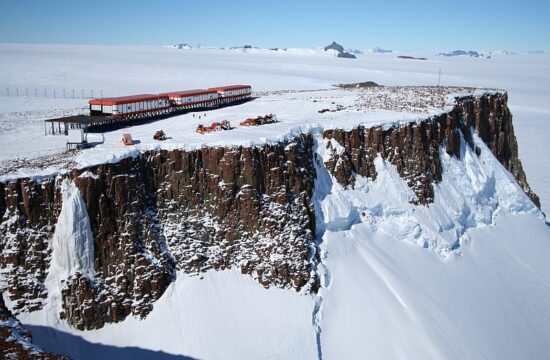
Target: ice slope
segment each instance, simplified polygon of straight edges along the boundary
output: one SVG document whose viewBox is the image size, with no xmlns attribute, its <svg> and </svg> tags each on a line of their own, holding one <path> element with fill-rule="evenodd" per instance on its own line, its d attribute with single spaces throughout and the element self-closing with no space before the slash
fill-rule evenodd
<svg viewBox="0 0 550 360">
<path fill-rule="evenodd" d="M 20 320 L 33 331 L 33 341 L 40 346 L 54 352 L 70 354 L 74 359 L 147 358 L 157 359 L 170 358 L 167 354 L 205 359 L 316 359 L 315 333 L 311 323 L 313 304 L 311 296 L 297 294 L 287 290 L 263 288 L 247 276 L 243 276 L 236 270 L 205 273 L 202 277 L 190 277 L 180 273 L 161 298 L 155 303 L 153 311 L 143 321 L 129 316 L 123 323 L 106 325 L 103 329 L 82 332 L 74 330 L 59 320 L 51 308 L 40 312 L 19 315 Z"/>
<path fill-rule="evenodd" d="M 322 286 L 317 301 L 322 304 L 316 316 L 321 333 L 321 348 L 324 359 L 404 358 L 411 359 L 463 359 L 467 358 L 510 359 L 526 358 L 543 360 L 550 351 L 550 346 L 546 340 L 550 330 L 550 266 L 546 258 L 550 250 L 550 229 L 541 214 L 481 141 L 474 135 L 474 141 L 482 150 L 480 158 L 462 141 L 461 160 L 451 158 L 441 149 L 443 181 L 436 186 L 434 203 L 429 206 L 414 206 L 408 202 L 414 195 L 397 173 L 394 167 L 379 157 L 376 162 L 378 176 L 375 182 L 359 178 L 355 189 L 343 189 L 319 164 L 315 198 L 319 241 L 322 253 Z M 317 158 L 326 157 L 323 140 L 317 136 Z"/>
<path fill-rule="evenodd" d="M 373 229 L 365 222 L 345 232 L 326 232 L 323 240 L 326 253 L 325 265 L 330 271 L 330 285 L 320 293 L 323 298 L 322 315 L 322 347 L 323 359 L 547 359 L 550 349 L 548 338 L 550 331 L 550 266 L 547 259 L 550 249 L 549 227 L 535 217 L 528 215 L 512 215 L 501 211 L 494 226 L 469 230 L 470 241 L 457 252 L 444 259 L 425 249 L 396 239 L 384 229 Z"/>
</svg>

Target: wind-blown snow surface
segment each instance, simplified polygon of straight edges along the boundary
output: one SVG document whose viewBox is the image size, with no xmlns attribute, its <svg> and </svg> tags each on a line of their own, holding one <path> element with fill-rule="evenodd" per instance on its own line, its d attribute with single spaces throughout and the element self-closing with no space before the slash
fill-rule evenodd
<svg viewBox="0 0 550 360">
<path fill-rule="evenodd" d="M 155 304 L 153 310 L 144 321 L 130 317 L 122 323 L 106 326 L 102 329 L 83 332 L 75 331 L 59 320 L 51 309 L 31 314 L 20 314 L 19 318 L 33 331 L 33 341 L 40 346 L 58 353 L 67 353 L 76 359 L 143 358 L 164 359 L 167 353 L 205 359 L 314 359 L 317 354 L 314 329 L 311 324 L 313 304 L 310 296 L 301 296 L 287 290 L 262 288 L 250 277 L 241 275 L 236 269 L 218 272 L 209 272 L 200 277 L 190 277 L 178 272 L 177 279 Z M 66 334 L 73 334 L 86 340 L 81 341 Z M 159 352 L 136 351 L 136 348 Z M 72 341 L 60 341 L 67 338 Z"/>
<path fill-rule="evenodd" d="M 550 328 L 550 268 L 547 255 L 550 251 L 549 228 L 535 217 L 527 215 L 512 215 L 502 212 L 496 217 L 496 225 L 469 231 L 470 242 L 444 260 L 419 247 L 393 239 L 393 234 L 380 229 L 375 231 L 367 224 L 356 225 L 348 232 L 326 232 L 323 240 L 327 254 L 325 265 L 330 271 L 331 280 L 328 288 L 321 291 L 323 299 L 322 330 L 323 354 L 325 359 L 401 359 L 546 359 L 550 350 L 548 339 Z"/>
<path fill-rule="evenodd" d="M 463 143 L 461 161 L 451 158 L 442 150 L 443 181 L 435 187 L 435 203 L 427 207 L 410 205 L 411 191 L 389 163 L 377 158 L 377 181 L 357 178 L 355 190 L 341 188 L 318 160 L 314 198 L 322 263 L 319 267 L 322 288 L 316 297 L 278 289 L 265 289 L 237 271 L 208 272 L 201 278 L 177 273 L 177 278 L 144 321 L 133 318 L 92 331 L 79 332 L 58 319 L 58 299 L 52 299 L 43 311 L 18 316 L 34 332 L 34 341 L 48 350 L 67 353 L 76 358 L 170 358 L 174 354 L 210 359 L 294 358 L 298 359 L 429 358 L 546 359 L 549 353 L 550 315 L 550 230 L 535 207 L 480 141 L 475 140 L 482 150 L 479 158 Z M 269 53 L 261 50 L 249 52 L 209 49 L 180 50 L 163 48 L 39 46 L 2 45 L 0 82 L 12 86 L 36 86 L 101 88 L 114 94 L 162 91 L 167 89 L 204 87 L 226 83 L 251 83 L 256 90 L 322 88 L 334 83 L 371 80 L 390 85 L 437 83 L 437 68 L 443 68 L 443 84 L 508 88 L 522 158 L 530 183 L 547 207 L 550 199 L 546 183 L 550 177 L 549 148 L 545 144 L 550 122 L 543 121 L 550 116 L 548 55 L 495 56 L 491 59 L 435 58 L 422 63 L 396 59 L 394 54 L 360 54 L 356 60 L 336 59 L 317 52 Z M 30 105 L 42 110 L 39 98 L 0 98 L 1 112 L 19 111 Z M 66 219 L 80 208 L 78 197 L 68 184 L 64 189 L 68 207 Z M 323 159 L 323 142 L 316 133 L 317 157 Z M 74 100 L 58 100 L 59 108 L 75 108 Z M 58 229 L 68 237 L 87 232 Z M 98 62 L 102 64 L 99 77 L 91 71 Z M 258 135 L 269 138 L 269 130 L 257 129 Z"/>
<path fill-rule="evenodd" d="M 550 265 L 545 259 L 550 250 L 550 231 L 541 214 L 525 195 L 508 172 L 497 162 L 480 139 L 474 136 L 474 142 L 483 149 L 480 158 L 462 141 L 461 160 L 453 159 L 442 150 L 443 181 L 436 186 L 434 203 L 428 207 L 411 205 L 408 200 L 415 196 L 399 177 L 393 166 L 380 158 L 375 161 L 378 174 L 376 181 L 360 179 L 354 190 L 343 189 L 321 168 L 315 197 L 318 222 L 325 225 L 320 231 L 324 273 L 319 297 L 322 301 L 320 321 L 323 355 L 325 359 L 396 358 L 427 359 L 437 358 L 454 359 L 487 358 L 492 359 L 545 358 L 550 348 L 546 340 L 550 330 Z M 348 219 L 347 227 L 342 227 L 342 219 Z M 323 157 L 322 147 L 318 147 L 319 157 Z"/>
</svg>

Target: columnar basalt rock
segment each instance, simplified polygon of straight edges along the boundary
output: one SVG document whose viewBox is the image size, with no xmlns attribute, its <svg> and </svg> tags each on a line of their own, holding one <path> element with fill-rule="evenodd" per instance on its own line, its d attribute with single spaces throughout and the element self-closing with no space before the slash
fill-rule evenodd
<svg viewBox="0 0 550 360">
<path fill-rule="evenodd" d="M 375 179 L 376 173 L 373 160 L 379 155 L 397 167 L 398 172 L 416 194 L 416 198 L 412 201 L 419 204 L 430 204 L 433 200 L 433 191 L 432 184 L 441 181 L 442 170 L 438 151 L 442 145 L 448 154 L 460 158 L 461 136 L 479 156 L 480 148 L 474 148 L 471 131 L 475 131 L 505 168 L 512 173 L 520 185 L 535 204 L 540 208 L 540 203 L 536 194 L 530 189 L 518 155 L 518 148 L 512 124 L 512 116 L 507 106 L 507 94 L 500 93 L 478 97 L 470 96 L 457 99 L 457 104 L 452 111 L 423 121 L 397 125 L 388 128 L 376 127 L 367 128 L 360 126 L 350 131 L 337 130 L 324 130 L 323 137 L 328 140 L 325 145 L 332 156 L 325 165 L 340 184 L 344 186 L 354 186 L 355 174 Z M 336 141 L 336 147 L 332 141 Z"/>
<path fill-rule="evenodd" d="M 3 185 L 5 210 L 2 219 L 2 254 L 0 266 L 7 279 L 9 295 L 19 310 L 32 311 L 40 308 L 47 295 L 44 284 L 52 251 L 50 243 L 61 208 L 61 183 L 65 177 L 73 180 L 85 202 L 94 241 L 94 266 L 95 276 L 91 278 L 77 272 L 62 281 L 62 317 L 78 329 L 101 328 L 105 323 L 121 321 L 130 314 L 144 318 L 174 278 L 177 270 L 192 274 L 212 269 L 239 268 L 241 272 L 252 276 L 265 287 L 274 286 L 308 292 L 317 290 L 317 279 L 312 270 L 315 252 L 314 239 L 315 219 L 311 202 L 315 175 L 312 159 L 312 137 L 305 134 L 291 142 L 259 147 L 236 147 L 204 148 L 192 151 L 175 151 L 146 152 L 135 158 L 128 158 L 113 164 L 103 164 L 45 180 L 22 179 Z"/>
<path fill-rule="evenodd" d="M 7 280 L 6 289 L 9 296 L 13 301 L 14 311 L 24 310 L 29 311 L 40 309 L 47 294 L 44 284 L 49 264 L 49 255 L 51 251 L 49 247 L 49 242 L 55 226 L 56 219 L 60 209 L 60 200 L 59 193 L 56 189 L 54 180 L 35 181 L 27 179 L 23 179 L 19 181 L 0 185 L 3 194 L 0 209 L 2 209 L 0 227 L 0 271 Z"/>
<path fill-rule="evenodd" d="M 62 206 L 61 183 L 67 178 L 74 182 L 85 203 L 94 245 L 93 274 L 72 273 L 60 283 L 62 303 L 61 317 L 78 329 L 96 329 L 108 323 L 121 321 L 129 315 L 145 318 L 179 271 L 189 274 L 198 274 L 204 271 L 236 268 L 252 277 L 265 287 L 273 286 L 305 292 L 317 292 L 318 280 L 315 270 L 319 256 L 315 243 L 315 216 L 312 201 L 315 177 L 313 136 L 305 133 L 290 141 L 255 147 L 206 147 L 195 150 L 150 151 L 110 164 L 103 164 L 44 179 L 19 179 L 0 185 L 0 270 L 5 281 L 0 284 L 0 289 L 6 291 L 17 312 L 39 310 L 48 294 L 45 284 L 52 253 L 51 241 Z M 538 204 L 538 199 L 529 188 L 517 152 L 517 147 L 505 94 L 460 98 L 452 111 L 419 122 L 397 125 L 387 129 L 379 127 L 323 131 L 324 145 L 331 156 L 325 165 L 339 183 L 345 186 L 354 186 L 355 175 L 376 178 L 375 158 L 380 155 L 395 166 L 398 172 L 416 194 L 415 204 L 428 204 L 434 199 L 432 184 L 441 181 L 440 149 L 456 157 L 461 157 L 461 136 L 473 149 L 472 131 L 476 131 L 498 159 L 516 178 L 528 195 Z"/>
</svg>

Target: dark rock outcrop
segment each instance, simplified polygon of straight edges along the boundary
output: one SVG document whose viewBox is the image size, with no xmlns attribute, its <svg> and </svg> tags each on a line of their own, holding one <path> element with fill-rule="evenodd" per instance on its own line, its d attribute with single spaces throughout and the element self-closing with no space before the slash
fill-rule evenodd
<svg viewBox="0 0 550 360">
<path fill-rule="evenodd" d="M 356 59 L 356 57 L 355 55 L 348 52 L 341 52 L 339 53 L 338 53 L 337 57 L 341 58 L 345 58 Z"/>
<path fill-rule="evenodd" d="M 144 318 L 174 278 L 177 270 L 192 274 L 212 269 L 239 268 L 242 273 L 249 274 L 266 287 L 273 286 L 316 292 L 317 280 L 312 271 L 312 263 L 315 259 L 313 206 L 311 202 L 315 173 L 312 161 L 312 137 L 304 135 L 289 143 L 247 148 L 239 147 L 205 148 L 193 151 L 173 151 L 147 152 L 138 157 L 124 159 L 114 164 L 104 164 L 73 172 L 65 176 L 73 180 L 85 202 L 94 241 L 94 279 L 75 273 L 65 280 L 62 290 L 63 310 L 60 316 L 79 329 L 101 328 L 106 322 L 120 321 L 130 314 Z M 60 186 L 64 176 L 40 181 L 22 179 L 3 185 L 4 190 L 0 266 L 9 280 L 8 290 L 17 310 L 32 311 L 40 308 L 46 295 L 44 283 L 50 259 L 49 240 L 53 235 L 61 204 Z"/>
<path fill-rule="evenodd" d="M 315 216 L 312 202 L 315 174 L 312 135 L 304 134 L 291 141 L 259 147 L 206 147 L 196 150 L 151 151 L 111 164 L 103 164 L 47 179 L 20 179 L 0 185 L 0 271 L 7 281 L 3 285 L 16 311 L 31 311 L 40 309 L 47 295 L 45 283 L 52 252 L 51 241 L 62 206 L 61 183 L 67 179 L 74 182 L 84 200 L 94 241 L 94 276 L 73 273 L 62 282 L 62 311 L 60 316 L 78 329 L 96 329 L 107 323 L 120 321 L 129 315 L 145 317 L 175 277 L 177 271 L 195 275 L 210 269 L 219 270 L 233 268 L 250 275 L 265 287 L 273 286 L 314 293 L 319 285 L 315 272 L 318 256 L 315 240 Z M 461 137 L 480 155 L 472 140 L 472 130 L 476 132 L 504 167 L 510 171 L 533 201 L 539 206 L 538 198 L 529 188 L 519 158 L 506 94 L 461 97 L 452 111 L 423 121 L 399 125 L 387 129 L 358 127 L 350 131 L 334 129 L 324 131 L 323 136 L 332 155 L 325 165 L 341 185 L 354 186 L 355 174 L 375 179 L 377 175 L 374 160 L 379 154 L 393 165 L 416 194 L 415 204 L 430 204 L 434 195 L 432 184 L 441 181 L 440 148 L 455 157 L 461 157 Z"/>
<path fill-rule="evenodd" d="M 460 98 L 452 111 L 423 121 L 394 126 L 388 129 L 377 127 L 366 128 L 361 126 L 349 131 L 337 130 L 325 130 L 323 137 L 335 141 L 346 150 L 339 153 L 329 141 L 329 149 L 333 153 L 332 157 L 325 165 L 342 186 L 354 186 L 354 174 L 376 179 L 374 160 L 378 154 L 396 166 L 398 172 L 416 194 L 415 203 L 427 204 L 433 201 L 433 191 L 432 184 L 441 181 L 442 170 L 439 155 L 439 149 L 442 144 L 448 154 L 460 158 L 461 135 L 469 146 L 479 154 L 479 149 L 475 149 L 472 139 L 472 130 L 476 132 L 504 167 L 512 173 L 522 188 L 535 204 L 540 208 L 539 198 L 529 187 L 518 153 L 518 148 L 512 124 L 512 116 L 507 106 L 507 94 L 484 95 L 478 98 L 471 96 Z"/>
<path fill-rule="evenodd" d="M 355 59 L 356 57 L 355 55 L 349 52 L 344 51 L 344 47 L 341 45 L 333 41 L 332 43 L 324 47 L 325 51 L 329 50 L 333 50 L 337 51 L 337 57 L 342 58 L 351 58 Z"/>
<path fill-rule="evenodd" d="M 333 41 L 332 43 L 324 47 L 324 49 L 325 51 L 330 50 L 334 50 L 340 53 L 344 52 L 344 47 L 341 45 Z"/>
</svg>

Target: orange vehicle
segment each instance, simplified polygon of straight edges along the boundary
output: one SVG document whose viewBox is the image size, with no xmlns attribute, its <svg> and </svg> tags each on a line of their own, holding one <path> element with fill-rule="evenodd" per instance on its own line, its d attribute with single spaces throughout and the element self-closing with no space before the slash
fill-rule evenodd
<svg viewBox="0 0 550 360">
<path fill-rule="evenodd" d="M 158 140 L 163 141 L 167 139 L 166 135 L 163 130 L 159 130 L 154 133 L 153 138 L 154 140 Z"/>
<path fill-rule="evenodd" d="M 220 122 L 213 122 L 210 126 L 198 125 L 196 132 L 201 134 L 218 131 L 223 130 L 230 130 L 231 128 L 230 122 L 226 120 L 224 120 Z"/>
<path fill-rule="evenodd" d="M 268 124 L 277 122 L 276 116 L 273 114 L 266 114 L 266 115 L 253 118 L 249 118 L 239 124 L 242 126 L 256 126 Z"/>
<path fill-rule="evenodd" d="M 134 145 L 134 142 L 131 135 L 128 133 L 124 133 L 122 136 L 122 140 L 121 140 L 123 144 L 128 146 L 129 145 Z"/>
</svg>

